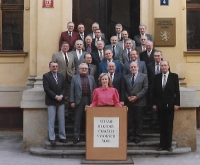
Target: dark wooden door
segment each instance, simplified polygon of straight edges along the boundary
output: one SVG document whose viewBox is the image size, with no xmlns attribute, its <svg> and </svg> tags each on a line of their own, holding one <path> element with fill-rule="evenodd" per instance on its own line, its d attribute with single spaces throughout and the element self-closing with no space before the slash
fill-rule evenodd
<svg viewBox="0 0 200 165">
<path fill-rule="evenodd" d="M 91 27 L 91 26 L 94 22 L 98 22 L 103 33 L 105 33 L 107 39 L 109 40 L 111 36 L 115 33 L 115 24 L 120 23 L 124 26 L 122 27 L 129 32 L 131 38 L 133 39 L 134 35 L 138 34 L 139 33 L 138 28 L 140 21 L 140 0 L 87 0 L 73 0 L 73 22 L 75 23 L 75 27 L 77 30 L 77 26 L 80 22 L 84 24 L 86 28 L 86 32 L 84 33 L 88 34 L 92 32 Z"/>
</svg>

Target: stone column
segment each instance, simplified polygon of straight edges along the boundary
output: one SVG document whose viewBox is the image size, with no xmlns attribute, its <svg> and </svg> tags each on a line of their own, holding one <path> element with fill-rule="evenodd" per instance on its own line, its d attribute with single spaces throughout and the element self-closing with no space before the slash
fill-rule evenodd
<svg viewBox="0 0 200 165">
<path fill-rule="evenodd" d="M 199 105 L 198 102 L 198 98 L 197 91 L 193 89 L 190 89 L 181 87 L 180 89 L 181 101 L 180 109 L 176 111 L 175 110 L 174 123 L 173 136 L 173 140 L 176 140 L 178 143 L 178 147 L 191 147 L 192 151 L 196 151 L 196 107 L 200 106 Z"/>
</svg>

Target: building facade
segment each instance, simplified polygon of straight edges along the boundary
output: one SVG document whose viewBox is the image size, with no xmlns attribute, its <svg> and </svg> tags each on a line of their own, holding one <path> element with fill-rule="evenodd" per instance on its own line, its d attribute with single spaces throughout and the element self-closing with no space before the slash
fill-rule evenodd
<svg viewBox="0 0 200 165">
<path fill-rule="evenodd" d="M 47 65 L 51 59 L 52 53 L 58 51 L 58 43 L 61 31 L 67 31 L 67 22 L 71 21 L 75 22 L 76 28 L 78 23 L 83 23 L 86 28 L 86 33 L 91 33 L 91 23 L 98 22 L 107 39 L 114 34 L 114 27 L 116 23 L 121 23 L 125 29 L 129 32 L 130 38 L 139 33 L 138 26 L 141 22 L 147 26 L 147 33 L 151 34 L 155 37 L 155 18 L 175 18 L 175 45 L 171 46 L 155 46 L 155 49 L 162 50 L 164 59 L 170 61 L 170 68 L 172 72 L 176 72 L 179 76 L 181 85 L 197 90 L 200 95 L 200 57 L 199 28 L 198 20 L 200 9 L 200 2 L 196 0 L 168 0 L 164 1 L 160 0 L 96 0 L 59 0 L 50 1 L 52 6 L 45 5 L 46 0 L 39 0 L 35 1 L 27 0 L 1 0 L 1 35 L 0 68 L 1 72 L 0 77 L 0 129 L 9 130 L 22 129 L 22 123 L 26 124 L 30 118 L 36 114 L 39 109 L 45 115 L 44 94 L 42 87 L 42 75 L 49 70 Z M 45 124 L 46 120 L 40 119 Z M 30 111 L 22 111 L 26 109 Z M 29 116 L 27 120 L 26 115 Z"/>
</svg>

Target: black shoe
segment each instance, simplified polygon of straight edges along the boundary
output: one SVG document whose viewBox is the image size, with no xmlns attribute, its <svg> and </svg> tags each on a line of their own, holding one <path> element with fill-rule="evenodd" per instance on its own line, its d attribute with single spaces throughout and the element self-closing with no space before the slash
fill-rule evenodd
<svg viewBox="0 0 200 165">
<path fill-rule="evenodd" d="M 50 140 L 51 145 L 54 146 L 56 145 L 56 141 L 54 140 Z"/>
<path fill-rule="evenodd" d="M 80 140 L 79 138 L 74 138 L 73 143 L 74 144 L 76 144 L 81 141 Z"/>
<path fill-rule="evenodd" d="M 135 139 L 135 143 L 137 144 L 140 143 L 140 139 Z"/>
<path fill-rule="evenodd" d="M 166 151 L 173 152 L 173 149 L 171 147 L 167 149 L 168 150 Z"/>
<path fill-rule="evenodd" d="M 65 139 L 59 139 L 59 142 L 66 143 L 67 143 L 67 140 Z"/>
<path fill-rule="evenodd" d="M 162 151 L 163 149 L 164 148 L 160 147 L 156 150 L 158 151 Z"/>
</svg>

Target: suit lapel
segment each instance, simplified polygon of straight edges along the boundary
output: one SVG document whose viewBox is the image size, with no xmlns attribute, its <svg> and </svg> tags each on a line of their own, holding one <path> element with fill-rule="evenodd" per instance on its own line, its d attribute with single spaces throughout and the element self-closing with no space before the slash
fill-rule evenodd
<svg viewBox="0 0 200 165">
<path fill-rule="evenodd" d="M 164 89 L 164 91 L 168 88 L 170 83 L 171 77 L 171 76 L 170 72 L 169 72 L 167 80 L 166 85 Z"/>
<path fill-rule="evenodd" d="M 138 71 L 138 74 L 134 82 L 133 89 L 139 80 L 141 75 Z"/>
<path fill-rule="evenodd" d="M 78 75 L 78 83 L 81 90 L 82 90 L 81 81 L 80 75 Z"/>
<path fill-rule="evenodd" d="M 59 52 L 58 58 L 59 56 L 60 60 L 63 64 L 64 65 L 66 66 L 66 62 L 62 54 L 62 52 Z"/>
</svg>

